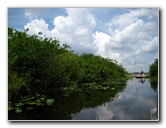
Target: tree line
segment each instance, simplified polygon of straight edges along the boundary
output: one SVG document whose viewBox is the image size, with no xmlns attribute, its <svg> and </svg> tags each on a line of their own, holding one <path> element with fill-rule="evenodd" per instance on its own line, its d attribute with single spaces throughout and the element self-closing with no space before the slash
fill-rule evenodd
<svg viewBox="0 0 166 128">
<path fill-rule="evenodd" d="M 151 77 L 158 77 L 158 59 L 153 60 L 155 61 L 150 65 L 150 68 L 149 73 Z"/>
<path fill-rule="evenodd" d="M 149 72 L 150 76 L 150 82 L 152 87 L 156 90 L 157 90 L 158 86 L 158 70 L 159 72 L 158 63 L 158 59 L 155 59 L 154 61 L 150 66 Z"/>
<path fill-rule="evenodd" d="M 117 80 L 126 78 L 126 72 L 124 68 L 116 63 L 111 59 L 100 57 L 102 56 L 86 53 L 79 55 L 73 52 L 70 47 L 66 44 L 60 45 L 59 39 L 53 38 L 49 38 L 41 37 L 41 32 L 37 35 L 28 35 L 27 32 L 29 30 L 22 31 L 22 32 L 15 29 L 9 27 L 8 30 L 8 96 L 9 100 L 19 97 L 23 95 L 33 95 L 37 93 L 41 94 L 50 90 L 69 88 L 80 88 L 84 86 L 84 84 L 91 85 L 89 83 L 97 83 L 97 84 L 105 82 L 112 82 Z"/>
</svg>

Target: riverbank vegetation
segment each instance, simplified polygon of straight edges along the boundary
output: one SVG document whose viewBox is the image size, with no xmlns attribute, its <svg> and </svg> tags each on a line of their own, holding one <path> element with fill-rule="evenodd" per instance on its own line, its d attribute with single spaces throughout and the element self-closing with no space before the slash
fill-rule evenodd
<svg viewBox="0 0 166 128">
<path fill-rule="evenodd" d="M 16 30 L 12 28 L 8 28 L 8 92 L 9 108 L 13 108 L 11 106 L 12 102 L 19 99 L 31 101 L 32 97 L 34 102 L 39 105 L 42 105 L 44 100 L 46 100 L 46 95 L 50 90 L 73 91 L 79 91 L 87 89 L 106 89 L 110 87 L 113 88 L 110 84 L 120 80 L 126 80 L 127 77 L 125 69 L 120 65 L 119 65 L 111 59 L 100 57 L 102 56 L 86 53 L 80 55 L 73 52 L 71 48 L 66 44 L 60 45 L 59 39 L 46 38 L 42 37 L 42 32 L 37 35 L 28 35 L 26 30 L 21 32 Z M 20 100 L 20 105 L 22 101 Z M 27 103 L 33 103 L 29 102 Z"/>
<path fill-rule="evenodd" d="M 155 61 L 150 65 L 150 71 L 149 72 L 151 77 L 158 77 L 158 59 L 153 60 Z"/>
<path fill-rule="evenodd" d="M 155 88 L 157 91 L 158 79 L 158 70 L 159 72 L 158 67 L 158 59 L 153 60 L 155 61 L 150 65 L 149 75 L 150 73 L 150 82 L 154 89 Z"/>
</svg>

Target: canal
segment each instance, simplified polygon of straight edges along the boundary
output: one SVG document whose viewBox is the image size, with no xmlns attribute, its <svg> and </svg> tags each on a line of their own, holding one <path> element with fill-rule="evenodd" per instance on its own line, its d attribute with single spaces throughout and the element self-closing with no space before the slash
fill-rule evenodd
<svg viewBox="0 0 166 128">
<path fill-rule="evenodd" d="M 151 120 L 151 111 L 153 108 L 157 108 L 158 104 L 158 95 L 157 88 L 153 87 L 150 83 L 150 80 L 148 79 L 138 79 L 134 78 L 127 81 L 127 85 L 125 89 L 121 92 L 117 93 L 114 100 L 113 101 L 109 101 L 102 105 L 98 106 L 94 108 L 86 109 L 81 110 L 81 112 L 74 114 L 72 119 L 77 120 Z"/>
<path fill-rule="evenodd" d="M 54 102 L 51 104 L 45 104 L 44 106 L 36 107 L 30 109 L 26 109 L 22 108 L 22 112 L 18 113 L 14 111 L 9 111 L 8 116 L 8 120 L 71 120 L 75 121 L 100 120 L 130 120 L 155 120 L 158 116 L 157 107 L 158 109 L 158 86 L 151 84 L 149 79 L 139 79 L 133 78 L 124 83 L 120 83 L 113 86 L 108 89 L 104 90 L 87 90 L 67 93 L 61 92 L 48 93 L 48 98 L 53 99 Z"/>
</svg>

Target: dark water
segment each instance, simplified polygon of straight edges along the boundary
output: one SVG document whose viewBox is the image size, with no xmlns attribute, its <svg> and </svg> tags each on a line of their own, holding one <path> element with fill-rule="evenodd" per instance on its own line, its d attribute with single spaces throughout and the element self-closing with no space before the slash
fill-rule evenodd
<svg viewBox="0 0 166 128">
<path fill-rule="evenodd" d="M 45 105 L 41 107 L 37 107 L 31 110 L 24 110 L 20 113 L 15 113 L 14 110 L 9 112 L 8 119 L 11 120 L 150 120 L 150 113 L 151 109 L 158 107 L 158 92 L 157 85 L 151 85 L 150 80 L 148 79 L 134 79 L 129 80 L 125 83 L 119 83 L 113 86 L 106 90 L 87 90 L 75 92 L 59 92 L 49 93 L 47 96 L 55 101 L 52 105 Z"/>
</svg>

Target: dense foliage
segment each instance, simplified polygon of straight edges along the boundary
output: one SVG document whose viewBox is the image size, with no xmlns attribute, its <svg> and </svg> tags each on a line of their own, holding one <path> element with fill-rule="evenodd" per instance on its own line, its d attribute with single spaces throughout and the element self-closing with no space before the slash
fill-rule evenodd
<svg viewBox="0 0 166 128">
<path fill-rule="evenodd" d="M 158 87 L 158 59 L 153 60 L 155 61 L 150 65 L 149 75 L 150 73 L 150 81 L 152 88 L 156 91 Z"/>
<path fill-rule="evenodd" d="M 150 72 L 149 70 L 150 76 L 154 77 L 158 77 L 158 59 L 153 60 L 155 61 L 150 65 Z"/>
<path fill-rule="evenodd" d="M 96 56 L 92 54 L 81 54 L 83 55 L 74 54 L 67 44 L 61 45 L 57 39 L 47 38 L 43 38 L 40 33 L 37 35 L 29 35 L 26 33 L 28 30 L 21 32 L 16 30 L 12 28 L 8 28 L 8 88 L 9 100 L 11 101 L 22 96 L 41 94 L 45 94 L 48 90 L 67 89 L 76 89 L 85 87 L 84 84 L 86 84 L 86 87 L 91 85 L 97 83 L 96 85 L 108 82 L 112 82 L 123 78 L 124 80 L 126 77 L 126 73 L 125 69 L 121 66 L 115 63 L 111 59 L 107 59 L 100 56 Z"/>
</svg>

